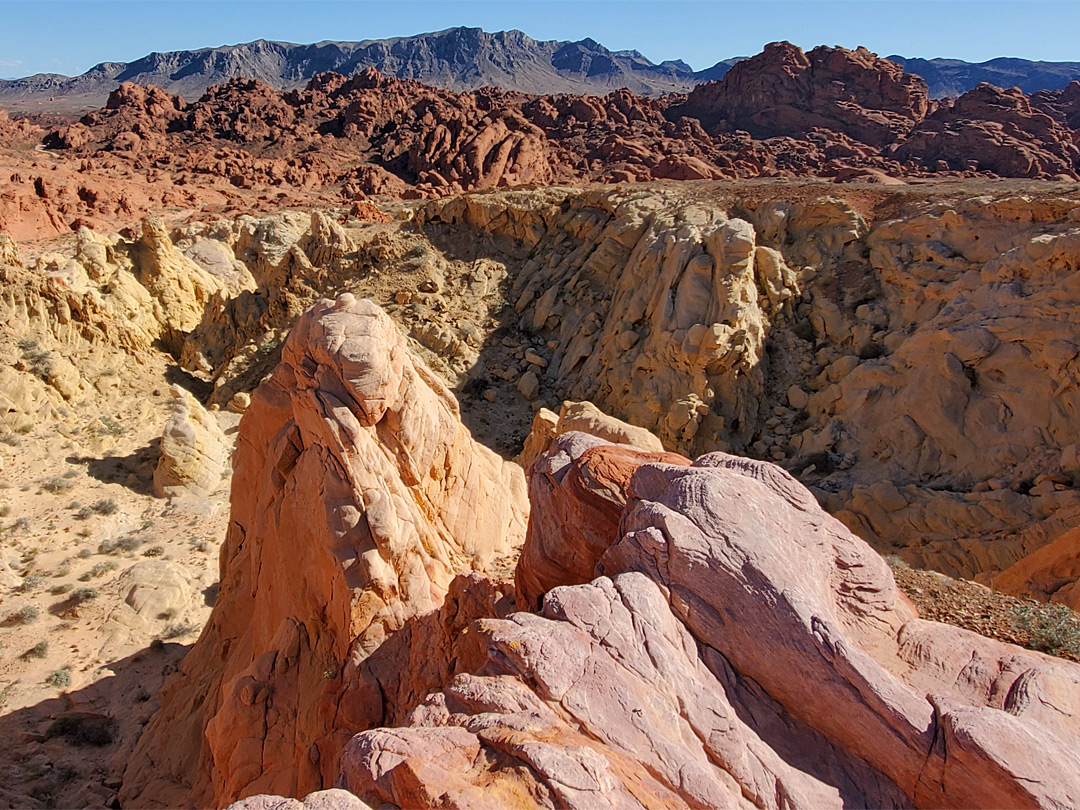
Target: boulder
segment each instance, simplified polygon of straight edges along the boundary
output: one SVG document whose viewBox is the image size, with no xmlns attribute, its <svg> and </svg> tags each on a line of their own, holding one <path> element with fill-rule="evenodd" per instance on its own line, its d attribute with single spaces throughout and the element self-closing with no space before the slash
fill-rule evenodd
<svg viewBox="0 0 1080 810">
<path fill-rule="evenodd" d="M 165 426 L 160 446 L 161 454 L 154 472 L 154 492 L 159 497 L 172 497 L 187 495 L 201 497 L 211 494 L 219 487 L 230 451 L 229 444 L 215 418 L 186 390 L 175 384 L 171 387 L 172 399 L 172 412 Z"/>
</svg>

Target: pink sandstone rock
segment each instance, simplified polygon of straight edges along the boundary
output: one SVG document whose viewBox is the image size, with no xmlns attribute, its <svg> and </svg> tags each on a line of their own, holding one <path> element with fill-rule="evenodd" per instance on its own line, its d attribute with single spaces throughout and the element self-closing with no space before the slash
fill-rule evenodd
<svg viewBox="0 0 1080 810">
<path fill-rule="evenodd" d="M 351 740 L 342 758 L 340 785 L 371 802 L 391 801 L 401 806 L 682 807 L 824 808 L 829 807 L 1069 808 L 1080 803 L 1080 760 L 1072 748 L 1080 727 L 1080 666 L 918 618 L 879 556 L 822 510 L 799 483 L 774 465 L 715 453 L 688 466 L 642 460 L 622 495 L 627 501 L 591 583 L 554 587 L 545 596 L 541 616 L 524 613 L 476 623 L 487 644 L 487 662 L 438 690 L 412 712 L 403 728 L 367 731 Z M 533 502 L 533 513 L 550 517 L 533 525 L 530 540 L 547 549 L 581 537 L 557 516 L 579 517 L 583 511 L 555 501 L 596 498 L 592 491 L 552 487 Z M 582 441 L 595 453 L 597 442 L 570 433 L 557 438 L 549 455 L 575 459 L 584 477 L 590 472 Z M 547 475 L 537 463 L 532 479 Z"/>
</svg>

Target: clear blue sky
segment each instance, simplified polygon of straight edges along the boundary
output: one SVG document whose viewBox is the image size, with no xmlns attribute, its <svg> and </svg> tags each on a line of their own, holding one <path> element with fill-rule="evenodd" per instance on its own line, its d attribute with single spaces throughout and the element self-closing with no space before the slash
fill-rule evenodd
<svg viewBox="0 0 1080 810">
<path fill-rule="evenodd" d="M 151 52 L 233 44 L 260 38 L 300 42 L 370 39 L 414 34 L 462 25 L 493 31 L 517 28 L 537 39 L 573 40 L 591 37 L 611 49 L 637 49 L 654 62 L 681 58 L 699 70 L 727 57 L 757 53 L 765 43 L 785 38 L 805 48 L 820 44 L 868 47 L 879 54 L 927 57 L 947 56 L 976 62 L 1002 55 L 1057 61 L 1080 61 L 1080 2 L 1042 2 L 1038 0 L 987 0 L 964 2 L 870 0 L 822 3 L 817 0 L 742 0 L 738 2 L 683 2 L 679 0 L 572 2 L 534 2 L 530 0 L 491 0 L 484 2 L 385 0 L 378 2 L 325 2 L 321 0 L 247 0 L 216 2 L 189 0 L 139 0 L 62 2 L 58 0 L 0 0 L 0 76 L 15 77 L 43 71 L 75 75 L 102 61 L 130 61 Z"/>
</svg>

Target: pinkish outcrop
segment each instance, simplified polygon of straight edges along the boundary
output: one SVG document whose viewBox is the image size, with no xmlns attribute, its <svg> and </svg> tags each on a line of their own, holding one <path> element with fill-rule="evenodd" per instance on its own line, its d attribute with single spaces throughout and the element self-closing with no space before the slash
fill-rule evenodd
<svg viewBox="0 0 1080 810">
<path fill-rule="evenodd" d="M 1021 559 L 999 574 L 988 579 L 994 589 L 1014 595 L 1038 600 L 1059 602 L 1080 612 L 1080 529 L 1074 529 L 1060 536 L 1056 540 Z"/>
<path fill-rule="evenodd" d="M 487 644 L 487 662 L 471 674 L 460 675 L 414 710 L 403 727 L 367 731 L 354 738 L 343 755 L 341 785 L 370 802 L 390 801 L 400 806 L 697 807 L 825 808 L 830 807 L 1071 807 L 1080 802 L 1080 763 L 1071 745 L 1080 728 L 1080 667 L 917 617 L 879 556 L 822 510 L 799 483 L 772 464 L 713 453 L 688 466 L 644 461 L 629 480 L 622 517 L 591 583 L 552 588 L 539 615 L 524 613 L 475 625 Z M 550 450 L 589 465 L 584 455 L 598 446 L 577 434 L 564 434 Z M 551 520 L 533 529 L 572 539 L 575 527 Z M 554 509 L 552 499 L 533 502 L 534 515 Z"/>
</svg>

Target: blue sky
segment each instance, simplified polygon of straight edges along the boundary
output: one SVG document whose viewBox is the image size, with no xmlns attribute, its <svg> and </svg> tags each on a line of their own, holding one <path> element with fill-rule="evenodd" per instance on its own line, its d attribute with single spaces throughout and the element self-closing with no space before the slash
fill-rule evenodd
<svg viewBox="0 0 1080 810">
<path fill-rule="evenodd" d="M 534 2 L 530 0 L 489 0 L 485 2 L 402 0 L 327 2 L 320 0 L 247 0 L 216 2 L 193 0 L 137 0 L 64 2 L 60 0 L 0 0 L 0 76 L 10 77 L 42 72 L 77 74 L 102 61 L 130 61 L 150 52 L 233 44 L 260 38 L 302 42 L 368 39 L 408 35 L 466 24 L 490 31 L 518 28 L 536 39 L 594 39 L 612 49 L 637 49 L 654 62 L 680 58 L 700 70 L 726 57 L 757 53 L 766 42 L 787 38 L 804 48 L 819 44 L 868 47 L 881 55 L 948 56 L 977 62 L 1000 55 L 1057 61 L 1080 61 L 1080 2 L 1041 2 L 1037 0 L 986 0 L 966 2 L 871 0 L 820 2 L 816 0 L 767 0 L 732 2 L 684 2 L 677 0 L 570 2 Z"/>
</svg>

